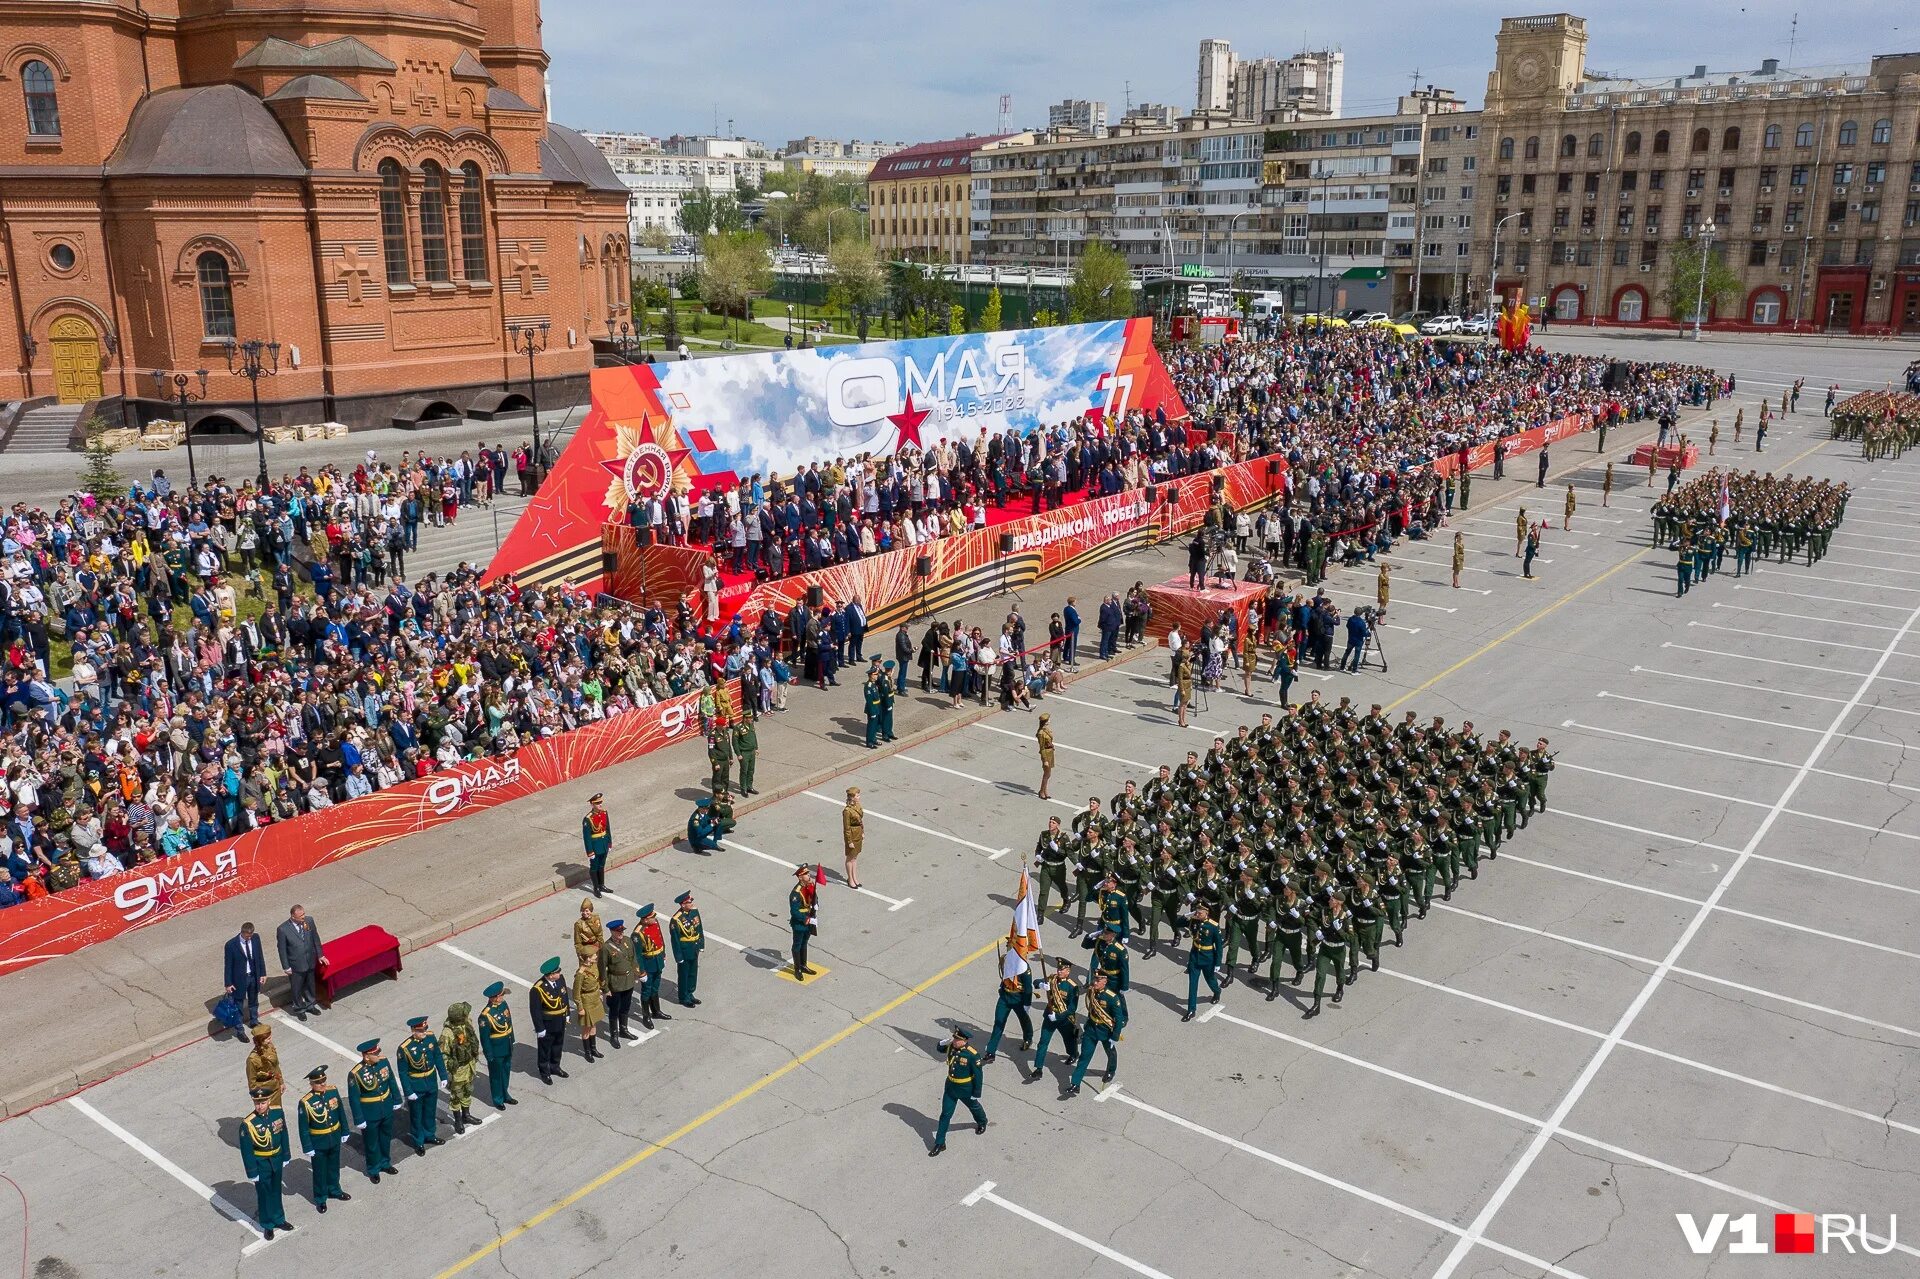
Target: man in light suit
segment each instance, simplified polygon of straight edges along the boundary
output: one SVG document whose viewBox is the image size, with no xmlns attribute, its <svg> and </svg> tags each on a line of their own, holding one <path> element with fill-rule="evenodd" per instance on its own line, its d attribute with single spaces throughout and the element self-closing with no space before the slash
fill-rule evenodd
<svg viewBox="0 0 1920 1279">
<path fill-rule="evenodd" d="M 321 1010 L 315 998 L 315 975 L 321 956 L 322 942 L 314 922 L 300 905 L 295 905 L 277 930 L 277 948 L 280 965 L 292 984 L 288 1009 L 304 1022 L 309 1011 L 317 1015 Z"/>
<path fill-rule="evenodd" d="M 227 993 L 234 996 L 243 1006 L 245 1026 L 257 1025 L 259 996 L 264 973 L 264 951 L 252 922 L 242 924 L 239 934 L 227 940 L 224 950 L 224 982 Z M 248 1037 L 244 1030 L 236 1029 L 235 1036 L 245 1042 Z"/>
</svg>

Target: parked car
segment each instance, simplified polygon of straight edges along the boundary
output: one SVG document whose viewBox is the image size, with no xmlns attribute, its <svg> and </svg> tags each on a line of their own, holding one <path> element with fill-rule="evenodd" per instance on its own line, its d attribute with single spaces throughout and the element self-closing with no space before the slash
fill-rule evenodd
<svg viewBox="0 0 1920 1279">
<path fill-rule="evenodd" d="M 1492 323 L 1487 316 L 1481 315 L 1464 320 L 1456 332 L 1463 336 L 1486 336 L 1492 332 Z"/>
<path fill-rule="evenodd" d="M 1434 316 L 1434 312 L 1427 310 L 1408 310 L 1395 317 L 1396 323 L 1420 326 Z"/>
<path fill-rule="evenodd" d="M 1392 323 L 1391 317 L 1385 312 L 1379 311 L 1370 311 L 1361 313 L 1353 322 L 1360 324 L 1378 324 L 1383 325 Z"/>
<path fill-rule="evenodd" d="M 1464 322 L 1460 316 L 1449 314 L 1443 314 L 1431 317 L 1420 325 L 1420 333 L 1430 336 L 1457 334 Z"/>
</svg>

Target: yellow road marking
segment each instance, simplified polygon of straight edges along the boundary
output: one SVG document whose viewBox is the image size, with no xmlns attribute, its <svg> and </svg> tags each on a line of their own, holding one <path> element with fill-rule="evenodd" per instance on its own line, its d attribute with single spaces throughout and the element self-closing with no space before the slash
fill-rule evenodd
<svg viewBox="0 0 1920 1279">
<path fill-rule="evenodd" d="M 1588 591 L 1606 581 L 1619 572 L 1642 560 L 1651 548 L 1642 548 L 1596 577 L 1559 598 L 1481 647 L 1402 695 L 1383 709 L 1389 713 L 1485 655 Z M 1771 470 L 1784 470 L 1833 441 L 1823 440 Z"/>
<path fill-rule="evenodd" d="M 589 1195 L 602 1188 L 823 1053 L 995 950 L 1001 944 L 998 938 L 898 996 L 866 1016 L 855 1021 L 738 1092 L 516 1226 L 456 1264 L 441 1272 L 436 1279 L 451 1279 Z"/>
<path fill-rule="evenodd" d="M 794 975 L 790 962 L 774 970 L 776 976 L 783 980 L 802 985 L 812 985 L 820 978 L 830 973 L 831 969 L 823 965 L 817 964 L 810 964 L 812 975 L 804 982 L 799 982 Z"/>
</svg>

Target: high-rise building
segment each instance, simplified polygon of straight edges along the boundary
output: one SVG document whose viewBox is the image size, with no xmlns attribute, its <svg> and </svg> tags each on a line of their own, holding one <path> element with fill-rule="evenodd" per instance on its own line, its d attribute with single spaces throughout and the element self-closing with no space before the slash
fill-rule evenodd
<svg viewBox="0 0 1920 1279">
<path fill-rule="evenodd" d="M 1107 128 L 1107 105 L 1104 101 L 1092 100 L 1068 99 L 1048 107 L 1048 130 L 1068 128 L 1077 129 L 1089 136 L 1103 136 Z"/>
<path fill-rule="evenodd" d="M 1128 109 L 1123 120 L 1141 123 L 1150 123 L 1168 127 L 1173 126 L 1182 112 L 1170 105 L 1151 103 L 1139 103 Z"/>
<path fill-rule="evenodd" d="M 1209 38 L 1200 43 L 1196 99 L 1197 112 L 1224 112 L 1236 119 L 1261 120 L 1270 112 L 1288 110 L 1303 118 L 1338 117 L 1342 111 L 1345 54 L 1338 50 L 1303 51 L 1288 58 L 1239 59 L 1225 40 Z"/>
</svg>

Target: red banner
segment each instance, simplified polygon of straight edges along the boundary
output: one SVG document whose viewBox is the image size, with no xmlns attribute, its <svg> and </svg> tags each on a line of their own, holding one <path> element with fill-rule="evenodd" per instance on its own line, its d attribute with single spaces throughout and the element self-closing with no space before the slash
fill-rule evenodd
<svg viewBox="0 0 1920 1279">
<path fill-rule="evenodd" d="M 1094 500 L 775 581 L 740 586 L 722 597 L 722 616 L 730 620 L 735 613 L 750 627 L 769 607 L 784 615 L 816 585 L 836 605 L 858 597 L 867 613 L 869 629 L 890 629 L 903 620 L 954 607 L 1138 549 L 1195 527 L 1205 518 L 1216 477 L 1223 482 L 1223 497 L 1237 510 L 1260 508 L 1283 490 L 1284 463 L 1281 459 L 1262 458 L 1156 485 L 1151 503 L 1143 489 Z M 612 575 L 616 584 L 637 580 L 625 561 L 637 549 L 625 541 Z M 929 557 L 931 572 L 916 576 L 916 559 Z M 1013 536 L 1012 554 L 1000 555 L 1001 537 Z"/>
<path fill-rule="evenodd" d="M 1562 439 L 1585 432 L 1593 426 L 1592 418 L 1585 414 L 1573 414 L 1536 428 L 1502 438 L 1505 458 L 1509 460 L 1538 450 Z M 1472 446 L 1468 451 L 1469 469 L 1477 471 L 1492 465 L 1495 445 L 1491 442 Z M 1459 473 L 1459 453 L 1455 452 L 1436 459 L 1432 465 L 1435 473 L 1443 477 Z"/>
<path fill-rule="evenodd" d="M 1175 578 L 1146 588 L 1147 598 L 1153 610 L 1146 629 L 1148 640 L 1163 644 L 1174 627 L 1178 626 L 1186 644 L 1196 643 L 1206 625 L 1218 620 L 1223 611 L 1230 611 L 1236 616 L 1241 637 L 1260 619 L 1251 615 L 1268 590 L 1264 584 L 1243 582 L 1195 591 L 1186 578 Z"/>
<path fill-rule="evenodd" d="M 656 602 L 669 611 L 684 599 L 697 607 L 704 565 L 713 558 L 711 551 L 696 547 L 683 547 L 657 543 L 640 547 L 636 530 L 628 525 L 607 525 L 602 528 L 603 562 L 614 566 L 603 587 L 607 592 L 633 604 Z"/>
<path fill-rule="evenodd" d="M 507 756 L 460 764 L 327 809 L 150 863 L 126 873 L 0 911 L 0 972 L 13 971 L 355 855 L 403 837 L 461 819 L 649 753 L 674 742 L 700 737 L 695 692 L 545 739 Z"/>
</svg>

